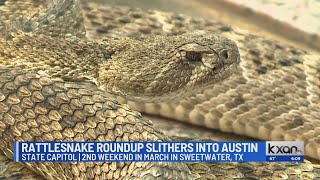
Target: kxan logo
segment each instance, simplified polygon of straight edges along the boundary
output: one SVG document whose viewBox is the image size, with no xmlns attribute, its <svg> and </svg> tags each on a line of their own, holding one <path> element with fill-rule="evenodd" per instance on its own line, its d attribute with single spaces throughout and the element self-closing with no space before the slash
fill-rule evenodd
<svg viewBox="0 0 320 180">
<path fill-rule="evenodd" d="M 266 144 L 266 155 L 270 155 L 274 156 L 281 155 L 279 156 L 288 155 L 304 155 L 304 143 L 301 141 L 267 141 Z"/>
</svg>

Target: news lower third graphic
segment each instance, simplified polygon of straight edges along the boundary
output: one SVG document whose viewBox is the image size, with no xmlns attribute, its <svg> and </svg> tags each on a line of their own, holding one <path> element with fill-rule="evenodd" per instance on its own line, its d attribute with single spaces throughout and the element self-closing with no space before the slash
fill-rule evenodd
<svg viewBox="0 0 320 180">
<path fill-rule="evenodd" d="M 281 161 L 294 162 L 302 162 L 304 159 L 304 143 L 299 141 L 268 141 L 264 142 L 255 142 L 14 142 L 14 162 L 94 162 L 145 162 L 149 161 L 154 162 L 277 162 Z"/>
</svg>

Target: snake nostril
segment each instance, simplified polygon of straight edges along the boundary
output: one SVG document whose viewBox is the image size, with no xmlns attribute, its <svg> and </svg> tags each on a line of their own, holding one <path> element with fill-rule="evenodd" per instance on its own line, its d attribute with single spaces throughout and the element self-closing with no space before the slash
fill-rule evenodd
<svg viewBox="0 0 320 180">
<path fill-rule="evenodd" d="M 219 51 L 221 52 L 219 53 L 221 57 L 222 57 L 227 60 L 229 57 L 229 55 L 228 50 L 221 50 L 223 51 Z"/>
</svg>

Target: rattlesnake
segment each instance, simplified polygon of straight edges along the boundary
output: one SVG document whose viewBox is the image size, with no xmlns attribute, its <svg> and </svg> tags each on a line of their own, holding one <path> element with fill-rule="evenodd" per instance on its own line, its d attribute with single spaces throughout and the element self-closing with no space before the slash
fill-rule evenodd
<svg viewBox="0 0 320 180">
<path fill-rule="evenodd" d="M 133 39 L 125 39 L 124 44 L 115 43 L 114 47 L 145 41 L 149 42 L 154 40 L 141 37 L 141 32 L 153 34 L 180 34 L 184 31 L 202 28 L 221 33 L 237 42 L 243 60 L 240 65 L 241 69 L 228 79 L 189 98 L 170 104 L 137 104 L 129 102 L 130 106 L 142 111 L 193 123 L 262 139 L 283 140 L 304 140 L 306 144 L 306 155 L 319 159 L 319 85 L 319 77 L 317 73 L 319 57 L 294 48 L 231 28 L 213 21 L 196 20 L 185 16 L 176 16 L 159 12 L 146 13 L 124 8 L 99 8 L 89 3 L 84 5 L 88 36 L 91 39 L 116 35 L 139 36 Z M 41 134 L 43 140 L 65 139 L 71 140 L 84 138 L 90 140 L 97 138 L 97 133 L 107 133 L 107 136 L 98 136 L 98 140 L 159 140 L 168 141 L 169 139 L 150 123 L 134 111 L 109 99 L 110 96 L 94 88 L 93 84 L 83 83 L 82 80 L 88 80 L 94 83 L 99 83 L 93 75 L 83 73 L 79 76 L 64 77 L 57 67 L 52 73 L 44 64 L 27 64 L 27 59 L 39 58 L 39 54 L 30 54 L 26 53 L 22 56 L 11 51 L 14 47 L 23 52 L 23 48 L 36 50 L 59 42 L 62 46 L 66 41 L 73 42 L 61 49 L 57 45 L 57 54 L 65 48 L 75 48 L 78 44 L 84 45 L 90 40 L 78 40 L 74 36 L 83 36 L 81 25 L 76 23 L 81 18 L 77 13 L 78 6 L 71 1 L 58 1 L 53 7 L 68 7 L 73 18 L 58 32 L 50 24 L 45 28 L 37 28 L 38 23 L 27 26 L 28 18 L 22 18 L 11 24 L 10 31 L 21 30 L 42 34 L 50 33 L 55 38 L 39 35 L 32 35 L 21 33 L 5 33 L 0 44 L 7 49 L 0 54 L 6 68 L 1 69 L 1 77 L 2 109 L 11 104 L 18 103 L 22 109 L 29 107 L 28 115 L 45 113 L 46 109 L 56 110 L 34 121 L 30 118 L 27 123 L 17 123 L 2 134 L 1 146 L 7 156 L 12 157 L 12 134 L 28 141 L 28 134 Z M 232 178 L 267 177 L 314 178 L 319 177 L 319 164 L 299 163 L 188 163 L 188 167 L 180 163 L 95 163 L 57 164 L 49 163 L 45 166 L 31 163 L 26 166 L 46 177 L 115 178 L 123 176 L 127 178 L 154 176 L 172 177 L 178 179 L 191 178 L 189 168 L 194 178 L 206 178 L 221 177 Z M 3 124 L 10 125 L 16 121 L 25 122 L 17 114 L 19 107 L 12 105 L 9 113 L 2 112 L 2 132 Z M 88 47 L 100 47 L 93 50 L 84 49 L 98 57 L 104 52 L 115 52 L 102 45 L 111 41 L 100 42 L 91 41 Z M 202 36 L 203 32 L 178 36 L 158 36 L 158 40 L 164 37 L 163 42 L 169 42 L 173 39 L 183 40 L 183 37 Z M 26 65 L 21 68 L 37 70 L 37 73 L 16 69 L 10 69 L 12 65 L 21 66 L 17 61 L 17 57 Z M 77 82 L 67 82 L 57 79 L 50 79 L 45 73 L 68 80 L 76 78 Z M 32 5 L 23 2 L 20 9 L 29 8 L 28 12 L 34 10 Z M 94 74 L 89 64 L 82 64 L 84 69 Z M 47 127 L 57 131 L 51 136 L 46 133 Z M 231 42 L 219 36 L 228 47 L 233 46 Z M 17 47 L 16 40 L 29 45 Z M 49 123 L 49 126 L 41 127 L 37 122 Z M 32 105 L 34 101 L 45 102 L 43 107 L 41 103 Z M 83 123 L 79 117 L 89 117 Z M 107 132 L 100 132 L 105 128 L 112 128 Z M 272 91 L 265 91 L 269 87 L 275 87 Z M 58 41 L 60 35 L 67 39 Z M 23 99 L 24 95 L 31 98 L 31 105 L 28 98 Z M 76 136 L 83 133 L 83 127 L 87 127 L 82 136 Z M 47 57 L 50 64 L 54 59 Z M 65 11 L 49 12 L 58 14 Z M 61 121 L 59 114 L 65 116 Z M 105 113 L 109 119 L 100 115 Z M 107 15 L 114 14 L 116 19 Z M 151 99 L 143 96 L 139 99 Z M 68 119 L 68 113 L 74 115 Z M 71 108 L 79 111 L 70 112 Z M 67 36 L 60 32 L 68 32 Z M 36 43 L 30 43 L 34 38 Z M 72 127 L 61 130 L 62 127 Z M 127 134 L 136 131 L 140 133 Z M 73 57 L 72 51 L 68 56 Z M 42 99 L 49 96 L 54 98 Z M 77 117 L 80 121 L 75 124 Z M 127 22 L 122 25 L 118 22 Z M 74 30 L 75 25 L 79 31 Z M 214 40 L 218 36 L 213 35 Z M 20 41 L 24 39 L 31 41 Z M 41 69 L 36 67 L 42 65 Z"/>
</svg>

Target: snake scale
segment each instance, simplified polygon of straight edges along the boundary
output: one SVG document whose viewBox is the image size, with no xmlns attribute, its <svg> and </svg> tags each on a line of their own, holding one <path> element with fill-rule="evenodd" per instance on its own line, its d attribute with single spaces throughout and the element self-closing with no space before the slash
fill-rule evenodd
<svg viewBox="0 0 320 180">
<path fill-rule="evenodd" d="M 0 26 L 1 30 L 0 45 L 0 115 L 1 149 L 7 157 L 12 158 L 12 140 L 28 140 L 51 141 L 56 140 L 75 141 L 171 141 L 158 128 L 131 108 L 143 112 L 183 121 L 202 126 L 266 140 L 303 140 L 305 144 L 305 152 L 308 157 L 320 159 L 320 124 L 319 85 L 320 57 L 296 48 L 233 28 L 213 20 L 198 19 L 156 11 L 143 11 L 122 7 L 104 7 L 91 2 L 83 2 L 81 6 L 78 1 L 27 1 L 1 0 L 0 5 Z M 50 179 L 113 179 L 117 178 L 128 179 L 216 179 L 316 179 L 320 178 L 320 165 L 308 162 L 300 163 L 117 163 L 113 162 L 97 163 L 29 163 L 21 165 L 1 157 L 1 178 L 24 179 L 40 179 L 44 177 Z M 112 96 L 101 89 L 139 101 L 158 101 L 154 96 L 160 96 L 166 99 L 182 96 L 186 98 L 168 103 L 137 103 L 118 98 L 119 102 L 127 102 L 129 106 L 112 100 Z M 143 83 L 153 78 L 159 81 L 146 88 Z M 241 61 L 237 71 L 233 65 L 239 63 L 237 45 L 240 51 Z M 140 72 L 141 80 L 126 75 Z M 204 88 L 193 95 L 185 92 L 193 92 L 197 88 Z M 170 74 L 179 68 L 183 76 L 178 73 Z M 235 40 L 237 46 L 231 41 L 219 35 Z M 152 60 L 161 60 L 158 64 L 152 64 Z M 146 68 L 135 71 L 138 65 Z M 171 86 L 166 86 L 161 79 L 165 80 Z M 171 58 L 160 58 L 164 55 Z M 192 31 L 200 29 L 207 31 Z"/>
</svg>

